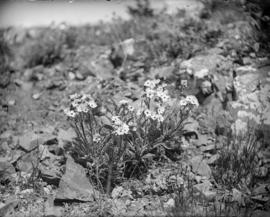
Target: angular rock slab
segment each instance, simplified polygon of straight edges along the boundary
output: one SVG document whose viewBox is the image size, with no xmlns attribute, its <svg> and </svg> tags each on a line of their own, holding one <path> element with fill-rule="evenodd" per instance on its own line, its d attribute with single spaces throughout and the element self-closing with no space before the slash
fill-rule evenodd
<svg viewBox="0 0 270 217">
<path fill-rule="evenodd" d="M 97 192 L 96 192 L 86 176 L 86 174 L 83 167 L 76 163 L 74 161 L 71 157 L 68 157 L 66 164 L 66 169 L 65 173 L 61 179 L 59 184 L 59 188 L 56 194 L 54 202 L 56 203 L 69 202 L 90 202 L 95 200 L 93 199 L 97 196 Z"/>
<path fill-rule="evenodd" d="M 196 156 L 194 157 L 190 160 L 190 163 L 192 167 L 193 172 L 200 175 L 205 177 L 209 179 L 211 176 L 212 172 L 205 159 L 204 161 L 202 156 Z"/>
</svg>

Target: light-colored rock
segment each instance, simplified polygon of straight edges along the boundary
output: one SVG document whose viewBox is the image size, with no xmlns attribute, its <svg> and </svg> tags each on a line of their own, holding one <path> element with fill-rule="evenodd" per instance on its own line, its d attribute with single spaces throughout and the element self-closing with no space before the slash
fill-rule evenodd
<svg viewBox="0 0 270 217">
<path fill-rule="evenodd" d="M 7 162 L 5 158 L 0 158 L 0 181 L 1 179 L 3 180 L 7 180 L 12 178 L 12 175 L 16 173 L 15 169 L 11 163 Z"/>
<path fill-rule="evenodd" d="M 204 161 L 202 156 L 196 156 L 194 157 L 190 160 L 190 162 L 192 167 L 192 171 L 195 173 L 207 178 L 210 178 L 212 173 L 212 172 L 205 159 Z"/>
<path fill-rule="evenodd" d="M 85 202 L 94 201 L 95 197 L 97 196 L 98 192 L 94 190 L 93 186 L 90 183 L 86 175 L 84 168 L 78 164 L 74 162 L 74 160 L 70 157 L 68 157 L 66 164 L 66 169 L 65 173 L 61 179 L 60 181 L 58 190 L 55 197 L 55 203 L 70 202 L 80 201 Z"/>
</svg>

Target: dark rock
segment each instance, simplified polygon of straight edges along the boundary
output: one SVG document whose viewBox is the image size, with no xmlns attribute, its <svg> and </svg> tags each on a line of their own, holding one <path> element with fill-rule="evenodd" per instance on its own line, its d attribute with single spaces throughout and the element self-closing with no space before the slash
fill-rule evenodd
<svg viewBox="0 0 270 217">
<path fill-rule="evenodd" d="M 0 88 L 4 88 L 8 86 L 10 82 L 10 78 L 11 76 L 9 71 L 4 71 L 6 72 L 1 72 L 0 75 Z"/>
<path fill-rule="evenodd" d="M 40 151 L 38 152 L 42 153 L 41 160 L 42 160 L 39 166 L 40 174 L 41 178 L 46 182 L 49 184 L 52 184 L 58 186 L 60 179 L 62 175 L 62 169 L 63 161 L 64 163 L 63 157 L 57 156 L 50 153 L 47 147 L 48 146 L 41 146 L 39 147 Z"/>
<path fill-rule="evenodd" d="M 203 146 L 200 148 L 202 152 L 215 152 L 216 150 L 217 149 L 215 144 L 208 144 L 210 145 Z"/>
<path fill-rule="evenodd" d="M 56 194 L 54 202 L 56 203 L 71 202 L 86 202 L 93 201 L 97 193 L 94 189 L 92 185 L 90 183 L 86 175 L 85 171 L 83 167 L 75 163 L 73 159 L 69 156 L 66 163 L 66 169 L 65 173 L 61 179 L 60 181 L 59 188 Z"/>
</svg>

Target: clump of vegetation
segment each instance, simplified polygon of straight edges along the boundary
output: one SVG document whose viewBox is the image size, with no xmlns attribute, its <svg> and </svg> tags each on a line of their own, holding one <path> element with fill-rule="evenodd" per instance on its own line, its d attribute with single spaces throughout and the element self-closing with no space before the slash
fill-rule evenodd
<svg viewBox="0 0 270 217">
<path fill-rule="evenodd" d="M 139 101 L 136 109 L 129 101 L 123 100 L 118 103 L 112 101 L 113 109 L 110 109 L 103 120 L 96 116 L 93 109 L 97 108 L 97 105 L 90 95 L 72 95 L 70 108 L 65 110 L 66 114 L 71 118 L 73 126 L 77 134 L 77 138 L 71 148 L 71 152 L 78 161 L 84 161 L 94 175 L 94 181 L 103 187 L 106 179 L 107 181 L 107 193 L 109 193 L 111 188 L 111 182 L 115 182 L 115 173 L 118 172 L 118 178 L 122 176 L 128 178 L 134 177 L 139 178 L 149 167 L 152 161 L 162 158 L 162 150 L 170 149 L 170 144 L 183 134 L 184 121 L 188 118 L 192 109 L 198 106 L 198 100 L 193 96 L 188 96 L 179 100 L 170 98 L 168 91 L 165 84 L 161 84 L 159 80 L 147 80 L 144 85 L 144 92 Z"/>
<path fill-rule="evenodd" d="M 262 141 L 257 137 L 255 129 L 249 127 L 247 131 L 243 133 L 233 134 L 232 132 L 228 135 L 226 135 L 224 142 L 224 148 L 220 152 L 220 157 L 217 161 L 215 166 L 213 172 L 214 177 L 217 183 L 229 190 L 231 190 L 234 188 L 239 188 L 239 186 L 251 188 L 254 183 L 254 178 L 256 174 L 256 168 L 258 168 L 259 162 L 258 151 L 260 150 Z"/>
<path fill-rule="evenodd" d="M 56 29 L 52 29 L 48 28 L 41 31 L 38 44 L 34 40 L 32 43 L 30 41 L 28 45 L 25 49 L 24 47 L 25 51 L 23 55 L 23 59 L 25 60 L 25 66 L 26 68 L 30 68 L 39 65 L 49 66 L 54 64 L 62 60 L 63 60 L 63 47 L 65 40 L 64 34 L 60 31 Z"/>
<path fill-rule="evenodd" d="M 12 57 L 12 52 L 11 47 L 10 47 L 5 39 L 5 34 L 4 36 L 5 31 L 6 30 L 2 29 L 0 31 L 0 69 L 1 73 L 6 71 L 7 70 L 8 70 L 11 57 Z"/>
</svg>

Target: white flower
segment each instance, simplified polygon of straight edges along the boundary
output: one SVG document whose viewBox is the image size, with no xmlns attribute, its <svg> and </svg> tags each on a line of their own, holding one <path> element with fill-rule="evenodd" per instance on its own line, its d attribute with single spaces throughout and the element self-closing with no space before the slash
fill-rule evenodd
<svg viewBox="0 0 270 217">
<path fill-rule="evenodd" d="M 187 106 L 188 102 L 186 99 L 182 99 L 182 101 L 181 99 L 179 103 L 180 107 L 184 107 Z"/>
<path fill-rule="evenodd" d="M 152 99 L 155 95 L 155 91 L 153 89 L 149 88 L 147 88 L 145 92 L 146 92 L 146 97 Z"/>
<path fill-rule="evenodd" d="M 147 108 L 144 112 L 145 116 L 147 117 L 151 117 L 152 115 L 152 111 L 148 109 Z"/>
<path fill-rule="evenodd" d="M 160 114 L 158 114 L 157 117 L 157 121 L 159 122 L 163 122 L 164 121 L 164 117 Z"/>
<path fill-rule="evenodd" d="M 145 87 L 150 87 L 148 88 L 154 89 L 156 85 L 155 82 L 151 81 L 152 80 L 147 80 L 144 84 Z"/>
<path fill-rule="evenodd" d="M 117 125 L 121 125 L 122 123 L 122 122 L 118 116 L 114 116 L 111 118 L 114 124 Z"/>
<path fill-rule="evenodd" d="M 159 115 L 160 114 L 163 114 L 165 112 L 165 108 L 166 107 L 160 106 L 157 111 Z"/>
<path fill-rule="evenodd" d="M 98 143 L 99 142 L 101 141 L 101 136 L 99 134 L 95 134 L 93 137 L 93 141 Z"/>
<path fill-rule="evenodd" d="M 190 95 L 186 97 L 187 102 L 191 104 L 196 106 L 197 108 L 199 105 L 198 101 L 196 97 L 192 95 Z"/>
<path fill-rule="evenodd" d="M 77 106 L 76 110 L 79 112 L 85 112 L 85 113 L 89 111 L 89 109 L 87 105 L 88 104 L 79 104 L 81 105 Z"/>
<path fill-rule="evenodd" d="M 134 107 L 130 105 L 128 105 L 128 109 L 131 113 L 132 112 L 134 111 Z"/>
<path fill-rule="evenodd" d="M 117 126 L 116 127 L 115 131 L 113 132 L 117 135 L 123 135 L 128 134 L 129 130 L 129 126 L 127 124 L 123 123 L 121 125 Z"/>
<path fill-rule="evenodd" d="M 67 109 L 65 109 L 64 112 L 68 117 L 70 117 L 74 118 L 76 115 L 76 114 L 73 110 Z"/>
<path fill-rule="evenodd" d="M 80 95 L 76 93 L 71 95 L 70 96 L 71 101 L 72 100 L 80 98 Z"/>
<path fill-rule="evenodd" d="M 160 83 L 160 79 L 156 79 L 152 81 L 155 85 L 159 84 Z"/>
<path fill-rule="evenodd" d="M 181 87 L 182 85 L 185 89 L 186 88 L 188 84 L 187 80 L 181 80 Z"/>
<path fill-rule="evenodd" d="M 88 102 L 88 105 L 92 108 L 96 108 L 97 107 L 97 103 L 96 105 L 95 101 L 91 100 L 93 101 Z"/>
<path fill-rule="evenodd" d="M 165 92 L 163 92 L 163 95 L 162 93 L 160 97 L 163 102 L 167 102 L 170 98 L 168 94 Z"/>
</svg>

